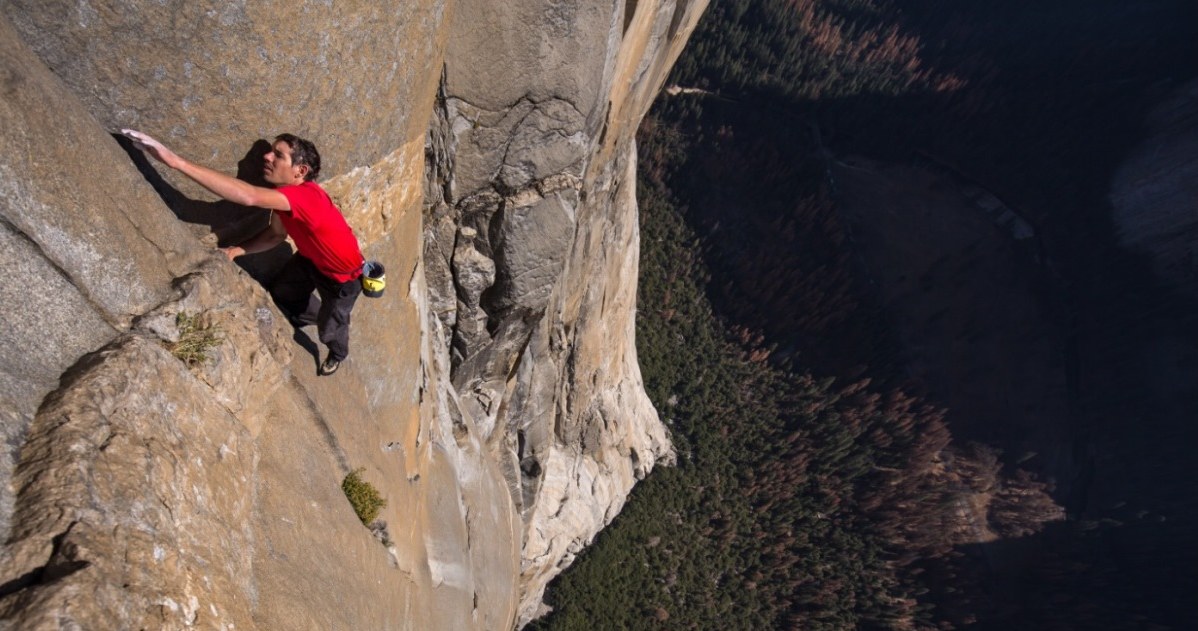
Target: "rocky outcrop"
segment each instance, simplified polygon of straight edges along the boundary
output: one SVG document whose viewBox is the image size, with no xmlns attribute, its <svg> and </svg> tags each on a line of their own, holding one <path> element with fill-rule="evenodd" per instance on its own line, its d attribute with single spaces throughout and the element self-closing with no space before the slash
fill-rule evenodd
<svg viewBox="0 0 1198 631">
<path fill-rule="evenodd" d="M 52 628 L 61 619 L 92 628 L 178 628 L 204 618 L 209 628 L 252 628 L 255 473 L 259 458 L 252 428 L 241 420 L 260 417 L 263 393 L 272 394 L 278 389 L 290 348 L 259 291 L 257 305 L 223 304 L 215 292 L 237 287 L 254 296 L 246 278 L 235 275 L 230 267 L 210 262 L 179 281 L 183 299 L 147 313 L 134 328 L 72 367 L 58 389 L 41 404 L 23 448 L 15 479 L 19 494 L 4 561 L 10 593 L 0 603 L 0 616 L 17 628 Z M 206 326 L 220 326 L 226 340 L 212 360 L 193 373 L 161 344 L 160 334 L 169 336 L 177 312 L 203 309 Z"/>
<path fill-rule="evenodd" d="M 0 619 L 15 629 L 78 625 L 87 628 L 497 629 L 520 624 L 539 613 L 543 588 L 620 509 L 633 484 L 672 452 L 641 385 L 633 337 L 637 248 L 633 133 L 705 2 L 582 3 L 442 1 L 338 4 L 171 2 L 130 8 L 120 1 L 79 3 L 0 1 L 0 279 L 5 321 L 0 380 L 4 434 Z M 386 262 L 390 285 L 382 301 L 362 301 L 355 312 L 353 357 L 333 379 L 317 379 L 308 332 L 293 333 L 261 288 L 286 252 L 264 254 L 233 267 L 211 250 L 210 230 L 227 240 L 256 231 L 265 217 L 224 203 L 123 148 L 109 133 L 120 126 L 141 128 L 203 164 L 254 176 L 259 140 L 285 130 L 315 139 L 324 153 L 324 181 L 372 257 Z M 383 529 L 362 528 L 338 488 L 342 477 L 356 467 L 387 496 Z M 188 366 L 168 351 L 180 336 L 180 313 L 220 333 L 208 359 Z"/>
<path fill-rule="evenodd" d="M 704 4 L 667 2 L 620 5 L 464 2 L 454 17 L 436 118 L 430 134 L 425 253 L 432 304 L 449 336 L 453 384 L 501 464 L 524 524 L 522 622 L 536 615 L 544 586 L 620 510 L 630 488 L 660 460 L 673 458 L 666 434 L 642 389 L 634 342 L 637 233 L 633 134 Z"/>
<path fill-rule="evenodd" d="M 95 351 L 129 328 L 133 320 L 174 294 L 173 281 L 195 266 L 203 254 L 198 244 L 173 220 L 122 151 L 91 118 L 87 110 L 22 43 L 8 23 L 0 19 L 0 82 L 4 86 L 0 103 L 0 230 L 0 270 L 5 326 L 0 329 L 0 415 L 6 449 L 0 462 L 5 481 L 10 478 L 15 455 L 10 446 L 20 445 L 43 398 L 58 386 L 62 374 L 85 354 Z M 7 531 L 13 499 L 7 484 L 0 486 L 0 527 Z M 156 208 L 158 213 L 136 212 L 145 208 Z"/>
<path fill-rule="evenodd" d="M 1198 178 L 1198 83 L 1190 83 L 1177 90 L 1150 112 L 1146 124 L 1146 139 L 1132 152 L 1118 169 L 1111 184 L 1110 196 L 1113 209 L 1113 216 L 1121 245 L 1152 257 L 1156 272 L 1173 286 L 1181 289 L 1192 297 L 1198 296 L 1198 215 L 1194 213 L 1195 183 Z"/>
</svg>

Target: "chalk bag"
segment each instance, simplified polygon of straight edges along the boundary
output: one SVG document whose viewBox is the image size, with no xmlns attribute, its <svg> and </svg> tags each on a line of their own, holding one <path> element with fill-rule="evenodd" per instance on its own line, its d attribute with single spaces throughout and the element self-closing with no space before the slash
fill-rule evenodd
<svg viewBox="0 0 1198 631">
<path fill-rule="evenodd" d="M 374 298 L 382 296 L 385 288 L 385 270 L 383 265 L 376 261 L 366 261 L 363 266 L 361 281 L 363 292 L 366 296 Z"/>
</svg>

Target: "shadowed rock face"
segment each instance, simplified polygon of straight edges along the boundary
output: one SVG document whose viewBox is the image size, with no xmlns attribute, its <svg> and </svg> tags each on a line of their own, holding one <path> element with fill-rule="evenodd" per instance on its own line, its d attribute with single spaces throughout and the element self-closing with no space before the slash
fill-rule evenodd
<svg viewBox="0 0 1198 631">
<path fill-rule="evenodd" d="M 1194 214 L 1195 183 L 1198 173 L 1198 83 L 1191 83 L 1179 89 L 1150 113 L 1147 123 L 1147 140 L 1138 147 L 1119 169 L 1112 182 L 1110 195 L 1121 244 L 1151 256 L 1158 274 L 1190 297 L 1198 296 L 1198 215 Z"/>
<path fill-rule="evenodd" d="M 642 389 L 633 338 L 637 249 L 633 132 L 703 8 L 704 2 L 554 2 L 220 3 L 32 2 L 3 0 L 0 7 L 0 285 L 6 326 L 0 336 L 0 415 L 6 447 L 1 462 L 0 620 L 17 629 L 69 623 L 87 628 L 498 629 L 521 624 L 538 613 L 543 586 L 618 512 L 634 482 L 671 453 L 667 437 Z M 294 333 L 261 289 L 281 256 L 245 260 L 258 282 L 211 250 L 208 228 L 228 236 L 217 217 L 249 217 L 238 230 L 252 234 L 259 214 L 213 203 L 208 193 L 125 150 L 109 134 L 119 127 L 139 127 L 201 164 L 254 177 L 260 168 L 254 142 L 287 130 L 315 140 L 323 155 L 322 181 L 358 234 L 367 255 L 388 265 L 385 297 L 358 303 L 351 360 L 331 379 L 316 378 L 310 330 Z M 343 476 L 359 466 L 387 498 L 383 546 L 359 522 L 338 489 Z M 188 366 L 171 355 L 181 312 L 220 332 L 207 360 Z"/>
</svg>

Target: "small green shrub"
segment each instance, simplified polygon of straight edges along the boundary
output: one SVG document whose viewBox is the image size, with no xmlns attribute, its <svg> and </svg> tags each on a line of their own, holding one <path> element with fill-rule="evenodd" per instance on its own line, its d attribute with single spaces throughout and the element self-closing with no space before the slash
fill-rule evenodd
<svg viewBox="0 0 1198 631">
<path fill-rule="evenodd" d="M 347 475 L 342 483 L 342 489 L 358 517 L 364 525 L 368 525 L 376 519 L 379 513 L 386 505 L 386 501 L 375 487 L 361 478 L 363 468 L 359 468 Z"/>
<path fill-rule="evenodd" d="M 209 352 L 221 343 L 223 331 L 217 326 L 212 324 L 205 325 L 200 322 L 200 314 L 189 315 L 185 312 L 179 312 L 176 318 L 176 325 L 179 331 L 179 340 L 169 345 L 169 349 L 174 356 L 190 366 L 207 361 L 210 357 Z"/>
</svg>

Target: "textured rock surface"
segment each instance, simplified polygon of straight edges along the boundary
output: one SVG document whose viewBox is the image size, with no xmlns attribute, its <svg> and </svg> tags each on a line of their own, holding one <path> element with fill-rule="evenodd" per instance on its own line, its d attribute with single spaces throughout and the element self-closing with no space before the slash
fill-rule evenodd
<svg viewBox="0 0 1198 631">
<path fill-rule="evenodd" d="M 633 483 L 670 454 L 668 439 L 642 389 L 633 339 L 637 250 L 633 132 L 705 3 L 457 2 L 322 3 L 42 2 L 0 0 L 0 288 L 6 325 L 0 345 L 0 415 L 7 449 L 1 462 L 0 628 L 503 629 L 535 616 L 545 584 L 619 511 Z M 253 177 L 259 169 L 255 141 L 285 130 L 312 137 L 323 150 L 323 181 L 372 257 L 387 264 L 389 286 L 383 299 L 358 303 L 352 358 L 333 379 L 316 378 L 311 329 L 293 333 L 255 280 L 210 250 L 209 228 L 226 240 L 255 231 L 265 215 L 231 206 L 123 150 L 110 131 L 137 126 L 203 164 Z M 359 466 L 388 499 L 376 537 L 359 523 L 338 487 L 343 476 Z M 222 331 L 209 360 L 189 367 L 169 353 L 182 312 Z M 242 262 L 260 280 L 269 279 L 281 252 Z"/>
<path fill-rule="evenodd" d="M 442 24 L 449 3 L 435 0 L 403 2 L 286 2 L 275 0 L 248 2 L 172 2 L 4 0 L 0 5 L 32 48 L 78 96 L 104 129 L 134 127 L 152 132 L 169 145 L 186 145 L 194 157 L 207 164 L 232 165 L 256 138 L 270 138 L 283 130 L 319 140 L 328 172 L 345 173 L 355 167 L 377 163 L 412 137 L 405 118 L 425 124 L 427 87 L 439 77 Z"/>
<path fill-rule="evenodd" d="M 660 460 L 673 458 L 665 431 L 642 389 L 634 342 L 637 232 L 633 133 L 706 3 L 652 2 L 602 4 L 524 1 L 503 3 L 461 1 L 454 16 L 439 107 L 430 134 L 425 253 L 432 308 L 449 332 L 454 382 L 465 412 L 473 418 L 502 466 L 524 523 L 521 622 L 541 614 L 540 597 L 548 581 L 620 510 L 632 485 Z M 481 260 L 493 261 L 495 282 L 479 293 Z"/>
<path fill-rule="evenodd" d="M 441 67 L 448 0 L 346 3 L 258 1 L 247 3 L 193 2 L 76 2 L 4 0 L 0 5 L 24 39 L 73 92 L 104 130 L 137 127 L 173 146 L 186 147 L 189 156 L 207 165 L 231 166 L 244 159 L 253 142 L 287 131 L 318 141 L 329 190 L 341 201 L 359 234 L 375 240 L 394 227 L 396 213 L 418 203 L 423 137 Z M 210 200 L 213 196 L 173 173 L 164 173 L 166 180 L 192 198 Z"/>
<path fill-rule="evenodd" d="M 128 327 L 132 318 L 161 302 L 172 292 L 171 281 L 199 259 L 201 252 L 144 182 L 117 144 L 95 124 L 71 93 L 31 54 L 7 23 L 0 17 L 0 135 L 0 289 L 5 325 L 0 328 L 0 424 L 5 447 L 0 460 L 0 472 L 6 480 L 11 473 L 15 445 L 19 445 L 41 399 L 57 385 L 60 375 L 84 353 L 97 349 Z M 0 489 L 0 533 L 7 528 L 12 499 L 6 484 Z M 157 212 L 131 212 L 131 208 L 151 208 Z"/>
<path fill-rule="evenodd" d="M 29 584 L 0 601 L 0 616 L 18 629 L 49 628 L 67 620 L 88 628 L 179 628 L 203 618 L 207 628 L 252 628 L 251 575 L 255 532 L 251 529 L 257 456 L 250 430 L 236 418 L 278 388 L 279 364 L 290 354 L 278 327 L 252 317 L 259 308 L 269 315 L 264 302 L 247 311 L 242 304 L 215 309 L 205 306 L 228 288 L 209 285 L 247 283 L 225 265 L 203 269 L 183 281 L 185 298 L 145 317 L 146 322 L 166 319 L 175 311 L 205 309 L 205 323 L 219 325 L 226 336 L 214 359 L 193 374 L 148 331 L 134 330 L 72 368 L 61 387 L 43 404 L 29 433 L 14 480 L 19 496 L 4 561 L 6 576 Z M 220 387 L 226 383 L 244 386 L 236 389 Z"/>
<path fill-rule="evenodd" d="M 1111 185 L 1113 212 L 1121 243 L 1151 256 L 1160 275 L 1192 296 L 1198 295 L 1198 213 L 1194 212 L 1198 178 L 1198 83 L 1191 83 L 1178 90 L 1150 113 L 1147 123 L 1147 138 L 1128 158 L 1118 170 Z"/>
</svg>

